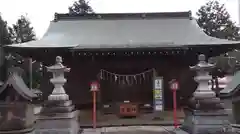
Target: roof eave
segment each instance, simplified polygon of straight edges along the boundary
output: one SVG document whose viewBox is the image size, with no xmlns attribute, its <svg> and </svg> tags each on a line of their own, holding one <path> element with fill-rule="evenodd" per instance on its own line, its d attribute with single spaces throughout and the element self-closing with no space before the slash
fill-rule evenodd
<svg viewBox="0 0 240 134">
<path fill-rule="evenodd" d="M 184 12 L 151 12 L 133 13 L 98 13 L 80 14 L 63 14 L 55 13 L 54 18 L 54 22 L 62 20 L 78 20 L 95 19 L 134 19 L 139 18 L 137 19 L 146 18 L 184 18 L 182 17 L 192 19 L 192 15 L 191 11 L 186 11 Z"/>
</svg>

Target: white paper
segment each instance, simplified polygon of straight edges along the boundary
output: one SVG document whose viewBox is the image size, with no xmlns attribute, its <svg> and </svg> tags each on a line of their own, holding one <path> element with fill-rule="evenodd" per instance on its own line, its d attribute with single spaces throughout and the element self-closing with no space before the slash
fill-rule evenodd
<svg viewBox="0 0 240 134">
<path fill-rule="evenodd" d="M 160 111 L 164 110 L 163 109 L 163 106 L 161 105 L 156 105 L 155 108 L 155 110 Z"/>
<path fill-rule="evenodd" d="M 155 79 L 155 80 L 154 84 L 155 82 L 154 87 L 156 89 L 162 89 L 162 79 Z"/>
</svg>

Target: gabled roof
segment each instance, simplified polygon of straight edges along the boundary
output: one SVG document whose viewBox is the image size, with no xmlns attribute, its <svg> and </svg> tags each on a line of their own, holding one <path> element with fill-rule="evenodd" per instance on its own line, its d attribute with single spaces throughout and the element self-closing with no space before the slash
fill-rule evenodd
<svg viewBox="0 0 240 134">
<path fill-rule="evenodd" d="M 230 41 L 223 39 L 219 39 L 211 37 L 206 35 L 198 25 L 195 19 L 191 17 L 191 12 L 170 12 L 168 13 L 131 13 L 104 14 L 71 15 L 67 14 L 56 14 L 55 20 L 51 22 L 49 27 L 42 39 L 21 44 L 9 45 L 13 47 L 65 47 L 79 49 L 89 49 L 112 48 L 128 48 L 151 47 L 177 47 L 197 45 L 212 45 L 231 44 L 235 44 L 240 43 L 235 41 Z"/>
<path fill-rule="evenodd" d="M 10 74 L 7 80 L 2 86 L 1 88 L 0 86 L 0 94 L 6 89 L 7 89 L 8 86 L 12 86 L 17 92 L 18 93 L 24 98 L 27 100 L 32 100 L 32 99 L 37 97 L 37 95 L 32 92 L 26 85 L 21 77 L 16 73 L 11 73 L 13 74 Z"/>
</svg>

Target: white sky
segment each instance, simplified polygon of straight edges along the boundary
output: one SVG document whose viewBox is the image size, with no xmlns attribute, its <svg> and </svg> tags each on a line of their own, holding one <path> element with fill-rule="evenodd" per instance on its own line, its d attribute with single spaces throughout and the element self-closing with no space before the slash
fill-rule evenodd
<svg viewBox="0 0 240 134">
<path fill-rule="evenodd" d="M 0 0 L 0 11 L 4 19 L 8 21 L 9 24 L 14 24 L 20 15 L 27 15 L 36 31 L 37 36 L 40 37 L 45 33 L 48 27 L 51 20 L 53 20 L 53 16 L 55 12 L 64 13 L 68 12 L 68 7 L 72 4 L 74 0 Z M 119 12 L 161 12 L 182 11 L 187 11 L 191 10 L 194 16 L 201 5 L 203 5 L 209 0 L 90 0 L 90 4 L 96 13 L 106 13 L 110 12 L 114 13 Z M 218 0 L 222 3 L 224 3 L 233 20 L 238 23 L 238 11 L 239 13 L 238 6 L 238 0 Z"/>
</svg>

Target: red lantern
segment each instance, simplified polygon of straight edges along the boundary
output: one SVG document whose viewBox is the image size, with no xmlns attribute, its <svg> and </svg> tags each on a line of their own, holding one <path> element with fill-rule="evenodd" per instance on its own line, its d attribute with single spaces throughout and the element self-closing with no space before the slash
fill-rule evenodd
<svg viewBox="0 0 240 134">
<path fill-rule="evenodd" d="M 176 92 L 179 88 L 179 83 L 174 79 L 168 84 L 170 84 L 170 88 L 173 92 L 173 111 L 174 109 L 173 113 L 174 123 L 174 127 L 177 128 L 178 127 L 177 112 L 177 103 Z"/>
<path fill-rule="evenodd" d="M 99 91 L 99 83 L 96 81 L 95 81 L 91 83 L 91 89 L 89 90 L 94 91 Z"/>
<path fill-rule="evenodd" d="M 96 99 L 97 95 L 96 97 L 96 92 L 99 91 L 99 87 L 100 87 L 98 82 L 97 81 L 93 81 L 90 86 L 91 89 L 89 90 L 92 91 L 93 97 L 93 127 L 95 130 L 96 126 L 96 117 L 97 119 L 96 115 L 97 117 L 96 112 Z"/>
<path fill-rule="evenodd" d="M 178 90 L 179 86 L 179 84 L 178 83 L 175 79 L 170 85 L 171 90 L 176 90 L 174 91 Z"/>
</svg>

